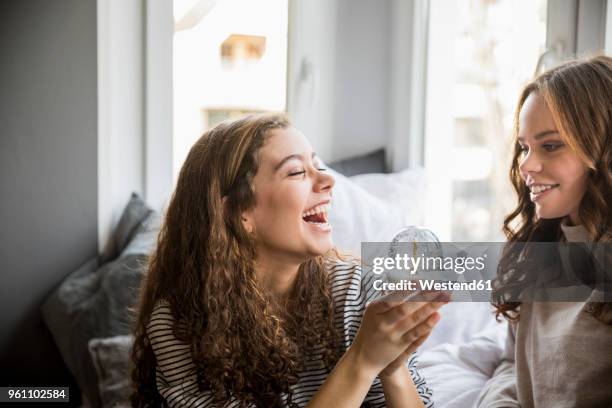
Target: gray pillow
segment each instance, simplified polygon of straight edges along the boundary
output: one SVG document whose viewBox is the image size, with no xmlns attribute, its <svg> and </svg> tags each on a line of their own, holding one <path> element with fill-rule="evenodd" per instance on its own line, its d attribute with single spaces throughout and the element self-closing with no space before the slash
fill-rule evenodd
<svg viewBox="0 0 612 408">
<path fill-rule="evenodd" d="M 135 255 L 150 255 L 155 248 L 157 243 L 157 237 L 160 229 L 161 221 L 160 215 L 157 212 L 153 211 L 137 226 L 133 239 L 124 248 L 120 256 Z"/>
<path fill-rule="evenodd" d="M 130 369 L 130 353 L 134 338 L 130 335 L 123 335 L 106 338 L 96 338 L 89 341 L 89 350 L 96 372 L 98 380 L 98 387 L 102 406 L 107 407 L 127 408 L 130 407 L 129 396 L 131 392 Z"/>
<path fill-rule="evenodd" d="M 78 273 L 71 274 L 45 302 L 42 308 L 43 318 L 50 330 L 65 362 L 75 377 L 81 389 L 95 408 L 100 406 L 97 383 L 97 377 L 88 350 L 89 339 L 129 334 L 130 328 L 130 318 L 128 310 L 135 302 L 144 266 L 145 258 L 141 255 L 126 255 L 104 265 L 96 271 L 80 268 Z"/>
<path fill-rule="evenodd" d="M 342 174 L 348 177 L 351 176 L 368 173 L 387 173 L 385 158 L 385 152 L 383 148 L 370 153 L 346 159 L 329 164 L 329 167 Z"/>
<path fill-rule="evenodd" d="M 121 253 L 136 234 L 138 228 L 141 224 L 153 211 L 142 199 L 138 194 L 132 193 L 129 201 L 125 208 L 113 233 L 111 240 L 100 255 L 100 263 L 104 263 L 113 260 Z"/>
<path fill-rule="evenodd" d="M 121 335 L 126 335 L 130 332 L 131 320 L 128 308 L 135 304 L 141 279 L 146 267 L 147 255 L 153 248 L 159 225 L 159 216 L 151 211 L 144 219 L 139 222 L 131 233 L 133 237 L 119 257 L 98 267 L 97 259 L 92 259 L 76 271 L 70 274 L 48 298 L 42 306 L 43 319 L 49 328 L 64 360 L 76 379 L 81 389 L 94 408 L 100 407 L 102 402 L 98 390 L 98 381 L 95 368 L 89 353 L 88 344 L 92 338 L 106 338 Z"/>
</svg>

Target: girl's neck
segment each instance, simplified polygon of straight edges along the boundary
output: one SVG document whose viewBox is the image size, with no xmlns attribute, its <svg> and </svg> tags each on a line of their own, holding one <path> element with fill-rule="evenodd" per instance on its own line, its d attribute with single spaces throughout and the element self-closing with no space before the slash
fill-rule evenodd
<svg viewBox="0 0 612 408">
<path fill-rule="evenodd" d="M 264 259 L 257 259 L 255 267 L 258 281 L 262 286 L 262 288 L 280 300 L 287 298 L 294 286 L 299 272 L 299 264 L 275 260 L 268 257 Z"/>
<path fill-rule="evenodd" d="M 566 217 L 565 221 L 566 225 L 571 226 L 576 226 L 581 225 L 581 222 L 578 215 L 578 211 L 576 211 L 571 213 Z"/>
</svg>

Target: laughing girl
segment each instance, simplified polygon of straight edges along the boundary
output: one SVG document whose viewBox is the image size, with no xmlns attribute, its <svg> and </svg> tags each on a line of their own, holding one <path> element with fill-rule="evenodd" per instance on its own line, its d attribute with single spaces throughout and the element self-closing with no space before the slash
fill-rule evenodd
<svg viewBox="0 0 612 408">
<path fill-rule="evenodd" d="M 570 62 L 544 73 L 525 88 L 519 100 L 516 119 L 516 145 L 510 173 L 513 186 L 519 196 L 518 207 L 505 218 L 504 230 L 508 238 L 507 248 L 516 243 L 548 241 L 612 243 L 612 59 L 603 56 L 587 60 Z M 612 304 L 595 301 L 597 292 L 595 288 L 585 302 L 496 302 L 497 313 L 509 319 L 510 329 L 504 360 L 480 396 L 479 407 L 612 407 Z M 504 291 L 504 275 L 510 271 L 510 251 L 506 251 L 500 262 L 498 291 Z"/>
<path fill-rule="evenodd" d="M 436 311 L 443 302 L 414 303 L 376 302 L 365 305 L 375 297 L 371 282 L 354 262 L 341 260 L 333 248 L 327 215 L 335 180 L 325 172 L 307 140 L 281 115 L 262 115 L 221 124 L 203 135 L 193 146 L 183 166 L 141 291 L 133 352 L 133 406 L 262 407 L 414 407 L 431 406 L 431 393 L 416 369 L 413 352 L 424 341 L 439 318 Z"/>
</svg>

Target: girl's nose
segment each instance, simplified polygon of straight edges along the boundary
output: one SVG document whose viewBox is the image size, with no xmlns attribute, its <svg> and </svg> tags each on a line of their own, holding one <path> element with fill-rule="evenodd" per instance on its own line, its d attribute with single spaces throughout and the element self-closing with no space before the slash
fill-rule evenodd
<svg viewBox="0 0 612 408">
<path fill-rule="evenodd" d="M 333 187 L 335 183 L 335 179 L 330 174 L 323 171 L 318 171 L 317 178 L 316 182 L 314 187 L 317 192 L 330 192 Z"/>
<path fill-rule="evenodd" d="M 524 179 L 530 173 L 538 173 L 542 171 L 542 164 L 536 153 L 529 152 L 524 158 L 522 162 L 519 165 L 519 169 Z"/>
</svg>

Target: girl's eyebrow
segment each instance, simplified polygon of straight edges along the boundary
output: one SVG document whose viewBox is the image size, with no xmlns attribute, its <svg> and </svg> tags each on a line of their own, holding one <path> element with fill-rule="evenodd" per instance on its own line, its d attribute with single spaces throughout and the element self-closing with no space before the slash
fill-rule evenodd
<svg viewBox="0 0 612 408">
<path fill-rule="evenodd" d="M 541 139 L 548 135 L 558 133 L 558 131 L 556 130 L 546 130 L 541 132 L 540 132 L 535 135 L 534 134 L 534 139 L 537 140 Z M 525 138 L 521 137 L 517 137 L 518 141 L 523 142 Z"/>
<path fill-rule="evenodd" d="M 293 159 L 297 159 L 303 162 L 304 160 L 303 156 L 299 154 L 293 154 L 287 156 L 280 161 L 274 168 L 274 172 L 278 171 L 279 168 L 288 161 Z M 316 155 L 314 151 L 311 156 L 313 160 Z"/>
</svg>

